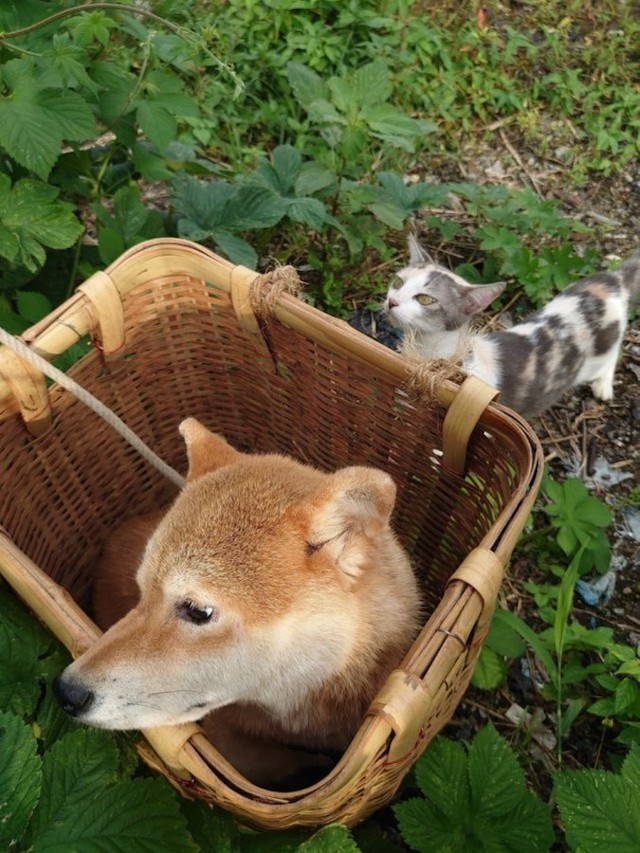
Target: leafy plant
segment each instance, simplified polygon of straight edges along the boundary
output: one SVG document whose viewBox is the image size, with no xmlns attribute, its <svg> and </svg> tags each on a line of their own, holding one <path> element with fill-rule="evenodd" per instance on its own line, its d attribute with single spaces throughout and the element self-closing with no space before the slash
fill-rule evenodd
<svg viewBox="0 0 640 853">
<path fill-rule="evenodd" d="M 504 739 L 489 725 L 478 732 L 466 750 L 462 745 L 441 737 L 437 738 L 417 763 L 415 769 L 416 781 L 424 797 L 398 803 L 394 809 L 403 836 L 412 849 L 426 852 L 436 850 L 460 851 L 509 850 L 531 853 L 548 850 L 553 839 L 549 808 L 527 789 L 523 772 L 513 752 Z"/>
<path fill-rule="evenodd" d="M 591 853 L 608 853 L 613 850 L 623 853 L 635 853 L 640 847 L 640 747 L 635 746 L 625 758 L 619 773 L 596 770 L 566 771 L 555 775 L 554 794 L 566 832 L 567 840 L 572 850 L 587 850 Z"/>
<path fill-rule="evenodd" d="M 312 124 L 317 125 L 324 140 L 333 154 L 330 164 L 339 175 L 357 175 L 369 171 L 373 155 L 372 140 L 379 140 L 378 149 L 399 148 L 408 152 L 414 152 L 417 141 L 436 128 L 431 122 L 411 118 L 388 103 L 392 93 L 391 77 L 387 64 L 381 60 L 375 60 L 351 72 L 325 80 L 302 63 L 291 62 L 288 67 L 289 81 L 297 101 L 307 113 Z"/>
<path fill-rule="evenodd" d="M 600 501 L 589 494 L 583 482 L 577 479 L 568 479 L 563 483 L 559 483 L 547 477 L 543 484 L 542 491 L 551 501 L 543 507 L 543 511 L 551 520 L 551 525 L 556 531 L 556 541 L 567 557 L 573 557 L 578 551 L 582 552 L 579 568 L 584 573 L 594 568 L 601 572 L 606 571 L 610 563 L 611 551 L 604 529 L 611 524 L 612 518 L 610 510 Z"/>
</svg>

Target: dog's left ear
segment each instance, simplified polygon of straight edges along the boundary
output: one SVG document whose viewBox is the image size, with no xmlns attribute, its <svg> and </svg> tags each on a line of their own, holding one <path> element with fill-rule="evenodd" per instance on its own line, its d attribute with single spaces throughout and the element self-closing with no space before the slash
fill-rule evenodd
<svg viewBox="0 0 640 853">
<path fill-rule="evenodd" d="M 391 477 L 382 471 L 372 468 L 354 466 L 340 470 L 333 475 L 328 486 L 314 502 L 315 508 L 311 524 L 309 545 L 313 548 L 327 550 L 340 570 L 350 578 L 357 579 L 371 559 L 376 537 L 388 526 L 396 495 L 396 487 Z"/>
<path fill-rule="evenodd" d="M 193 481 L 204 474 L 239 460 L 243 455 L 233 448 L 220 436 L 210 431 L 194 418 L 188 418 L 179 424 L 179 430 L 185 440 L 187 451 L 189 466 L 187 477 L 188 482 Z"/>
</svg>

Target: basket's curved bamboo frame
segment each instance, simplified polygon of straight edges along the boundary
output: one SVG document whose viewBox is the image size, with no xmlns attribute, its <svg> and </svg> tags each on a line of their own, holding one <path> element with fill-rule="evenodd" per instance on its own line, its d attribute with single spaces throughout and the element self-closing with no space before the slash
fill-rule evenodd
<svg viewBox="0 0 640 853">
<path fill-rule="evenodd" d="M 489 532 L 453 574 L 442 599 L 404 659 L 372 703 L 364 722 L 337 766 L 322 781 L 303 791 L 280 793 L 258 788 L 240 776 L 217 752 L 195 724 L 146 730 L 141 750 L 146 760 L 163 771 L 175 785 L 226 806 L 251 825 L 266 829 L 306 826 L 337 820 L 349 825 L 361 820 L 392 797 L 408 767 L 447 720 L 438 718 L 439 702 L 447 691 L 461 697 L 469 679 L 492 615 L 506 564 L 533 504 L 542 473 L 542 455 L 536 437 L 526 423 L 514 413 L 488 405 L 497 392 L 472 377 L 459 386 L 444 380 L 436 389 L 438 400 L 449 410 L 443 426 L 443 465 L 463 471 L 468 437 L 481 416 L 488 429 L 497 415 L 510 418 L 521 434 L 530 463 L 527 472 Z M 183 240 L 159 239 L 138 245 L 80 287 L 73 297 L 21 336 L 36 352 L 50 360 L 89 333 L 99 340 L 105 359 L 116 358 L 124 346 L 122 298 L 134 288 L 155 279 L 186 275 L 209 282 L 229 293 L 239 323 L 259 335 L 262 329 L 251 307 L 251 289 L 258 274 L 227 262 L 200 246 Z M 0 572 L 74 656 L 80 655 L 101 633 L 75 602 L 0 531 Z M 403 358 L 361 335 L 339 320 L 323 314 L 284 292 L 275 302 L 273 313 L 278 322 L 350 357 L 364 360 L 405 383 L 411 378 L 411 368 Z M 3 346 L 0 350 L 0 421 L 19 413 L 39 431 L 50 416 L 44 380 Z M 384 770 L 384 785 L 371 771 L 372 766 Z"/>
</svg>

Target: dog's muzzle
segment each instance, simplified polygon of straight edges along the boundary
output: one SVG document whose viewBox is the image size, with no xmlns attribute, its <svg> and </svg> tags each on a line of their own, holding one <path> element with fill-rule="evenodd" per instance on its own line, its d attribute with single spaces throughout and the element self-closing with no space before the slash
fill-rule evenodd
<svg viewBox="0 0 640 853">
<path fill-rule="evenodd" d="M 79 716 L 87 711 L 93 703 L 94 699 L 94 693 L 85 687 L 81 682 L 77 681 L 71 676 L 67 675 L 63 672 L 54 679 L 53 687 L 55 694 L 61 706 L 65 712 L 74 717 Z"/>
</svg>

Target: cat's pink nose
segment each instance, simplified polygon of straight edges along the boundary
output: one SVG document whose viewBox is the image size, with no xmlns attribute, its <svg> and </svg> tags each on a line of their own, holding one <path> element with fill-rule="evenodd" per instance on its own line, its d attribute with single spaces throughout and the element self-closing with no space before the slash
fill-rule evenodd
<svg viewBox="0 0 640 853">
<path fill-rule="evenodd" d="M 399 302 L 393 298 L 389 298 L 388 303 L 388 308 L 390 309 L 395 308 L 399 306 Z"/>
</svg>

